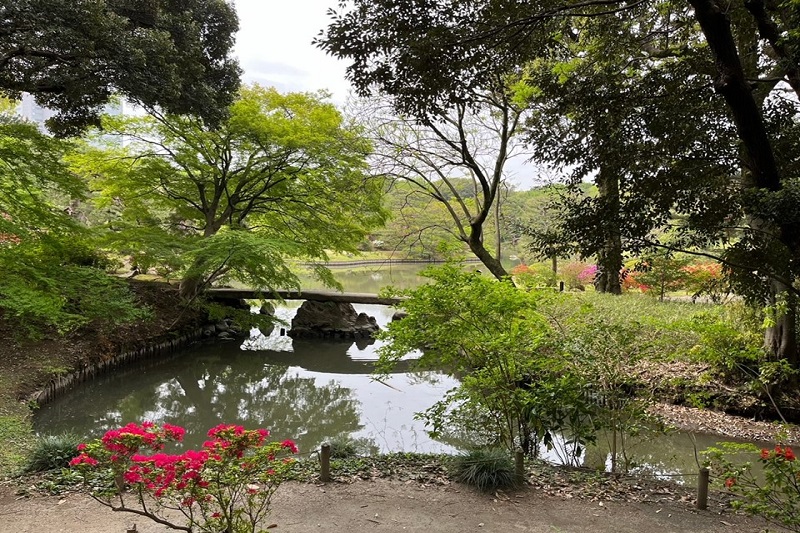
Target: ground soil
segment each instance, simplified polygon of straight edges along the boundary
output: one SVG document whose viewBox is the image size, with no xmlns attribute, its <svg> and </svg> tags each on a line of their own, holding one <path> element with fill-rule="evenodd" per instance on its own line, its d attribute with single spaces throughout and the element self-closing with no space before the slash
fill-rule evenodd
<svg viewBox="0 0 800 533">
<path fill-rule="evenodd" d="M 549 480 L 534 480 L 517 493 L 484 495 L 455 484 L 377 478 L 372 480 L 326 484 L 288 482 L 276 495 L 271 521 L 278 525 L 276 531 L 299 532 L 314 530 L 460 532 L 464 531 L 637 532 L 652 529 L 665 532 L 696 532 L 763 531 L 765 523 L 731 513 L 718 494 L 709 511 L 694 510 L 691 493 L 685 489 L 647 488 L 633 481 L 617 492 L 587 490 L 583 485 L 554 485 Z M 177 313 L 177 293 L 166 284 L 134 283 L 133 287 L 142 302 L 152 308 L 155 320 L 118 328 L 111 332 L 89 328 L 65 338 L 52 335 L 34 343 L 16 341 L 19 336 L 0 319 L 0 419 L 24 420 L 27 412 L 26 399 L 53 377 L 79 367 L 168 337 L 178 330 L 194 329 L 204 318 L 196 312 Z M 0 533 L 38 533 L 63 532 L 106 533 L 123 532 L 135 522 L 139 532 L 150 533 L 168 531 L 143 519 L 113 512 L 78 492 L 49 497 L 24 485 L 32 482 L 22 478 L 0 485 Z M 675 425 L 725 434 L 729 436 L 771 440 L 776 426 L 716 413 L 664 406 L 657 408 L 658 414 Z M 0 453 L 0 473 L 8 471 L 10 458 Z M 0 441 L 9 436 L 0 434 Z"/>
<path fill-rule="evenodd" d="M 766 524 L 761 520 L 721 511 L 719 503 L 712 500 L 710 510 L 697 511 L 689 501 L 674 501 L 670 495 L 655 495 L 645 501 L 625 502 L 549 495 L 539 488 L 527 488 L 511 493 L 481 494 L 458 485 L 428 485 L 415 482 L 379 479 L 352 483 L 313 484 L 292 482 L 282 485 L 273 500 L 273 512 L 268 521 L 271 531 L 294 533 L 314 531 L 369 532 L 375 531 L 449 533 L 472 531 L 505 532 L 513 531 L 591 533 L 684 532 L 757 532 L 765 530 Z M 54 533 L 67 532 L 98 533 L 124 533 L 135 524 L 139 533 L 162 533 L 171 530 L 130 514 L 116 513 L 80 493 L 45 497 L 18 497 L 7 487 L 0 490 L 0 533 Z"/>
</svg>

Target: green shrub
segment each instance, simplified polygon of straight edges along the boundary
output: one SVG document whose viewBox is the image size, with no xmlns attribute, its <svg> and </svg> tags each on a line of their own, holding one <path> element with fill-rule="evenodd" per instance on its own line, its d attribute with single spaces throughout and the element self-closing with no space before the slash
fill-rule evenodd
<svg viewBox="0 0 800 533">
<path fill-rule="evenodd" d="M 31 452 L 25 467 L 25 472 L 37 472 L 62 468 L 67 468 L 69 465 L 69 461 L 78 455 L 77 447 L 82 441 L 81 437 L 71 433 L 65 433 L 57 435 L 51 435 L 40 437 L 35 443 L 34 447 Z"/>
<path fill-rule="evenodd" d="M 476 449 L 455 457 L 452 464 L 452 475 L 456 481 L 475 487 L 484 492 L 490 492 L 498 489 L 511 488 L 519 484 L 516 477 L 514 463 L 507 451 L 495 448 L 489 449 Z"/>
<path fill-rule="evenodd" d="M 329 442 L 331 450 L 331 459 L 346 459 L 369 455 L 371 451 L 369 445 L 362 440 L 357 440 L 347 435 L 343 435 L 330 439 Z"/>
</svg>

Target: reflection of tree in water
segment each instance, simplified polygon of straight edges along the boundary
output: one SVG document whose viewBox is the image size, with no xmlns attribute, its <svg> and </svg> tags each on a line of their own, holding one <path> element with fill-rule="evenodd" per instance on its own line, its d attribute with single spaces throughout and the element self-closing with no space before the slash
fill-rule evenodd
<svg viewBox="0 0 800 533">
<path fill-rule="evenodd" d="M 205 431 L 220 423 L 233 423 L 251 427 L 267 427 L 275 439 L 294 438 L 304 451 L 315 447 L 327 436 L 353 432 L 361 429 L 356 401 L 351 390 L 332 381 L 320 386 L 313 377 L 305 377 L 289 371 L 289 366 L 271 364 L 258 354 L 236 350 L 199 350 L 200 353 L 175 359 L 153 369 L 126 372 L 63 398 L 37 418 L 37 427 L 43 432 L 56 433 L 77 428 L 96 428 L 98 433 L 127 422 L 145 419 L 182 425 L 187 429 L 187 446 L 199 446 L 205 439 Z"/>
</svg>

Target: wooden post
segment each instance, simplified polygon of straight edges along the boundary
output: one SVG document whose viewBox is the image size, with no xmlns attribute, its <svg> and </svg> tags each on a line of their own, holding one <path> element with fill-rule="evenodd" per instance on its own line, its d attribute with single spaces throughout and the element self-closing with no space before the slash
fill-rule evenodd
<svg viewBox="0 0 800 533">
<path fill-rule="evenodd" d="M 709 469 L 704 467 L 700 469 L 699 474 L 696 507 L 701 510 L 706 510 L 707 506 L 709 482 Z"/>
<path fill-rule="evenodd" d="M 524 471 L 524 454 L 522 448 L 517 448 L 515 452 L 515 472 L 516 478 L 518 483 L 523 483 L 525 478 Z"/>
<path fill-rule="evenodd" d="M 330 463 L 331 449 L 330 444 L 326 442 L 322 444 L 321 448 L 320 459 L 321 464 L 320 479 L 323 482 L 327 482 L 331 481 L 330 470 Z"/>
</svg>

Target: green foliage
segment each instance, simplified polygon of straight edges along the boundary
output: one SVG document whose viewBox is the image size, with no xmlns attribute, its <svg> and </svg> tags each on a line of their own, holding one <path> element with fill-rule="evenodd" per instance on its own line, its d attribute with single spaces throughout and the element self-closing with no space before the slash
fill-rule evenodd
<svg viewBox="0 0 800 533">
<path fill-rule="evenodd" d="M 354 253 L 369 231 L 383 221 L 384 213 L 380 205 L 383 183 L 369 178 L 365 158 L 371 149 L 358 128 L 345 120 L 325 94 L 293 93 L 284 95 L 275 90 L 254 86 L 243 88 L 230 110 L 230 117 L 216 129 L 196 119 L 154 113 L 149 117 L 106 118 L 104 135 L 120 135 L 131 141 L 126 147 L 110 146 L 103 150 L 87 146 L 84 153 L 71 159 L 74 170 L 86 176 L 98 191 L 97 205 L 117 212 L 106 228 L 106 245 L 122 254 L 133 256 L 142 268 L 155 267 L 185 278 L 188 298 L 211 284 L 235 280 L 257 289 L 297 287 L 298 281 L 287 265 L 288 258 L 325 263 L 328 250 Z M 330 274 L 318 267 L 313 270 L 328 284 L 333 280 Z"/>
<path fill-rule="evenodd" d="M 720 485 L 738 497 L 733 503 L 734 508 L 739 509 L 751 514 L 763 516 L 791 531 L 800 531 L 800 487 L 797 482 L 800 477 L 800 467 L 791 448 L 780 444 L 773 449 L 760 449 L 751 444 L 721 443 L 720 447 L 710 448 L 704 452 L 715 476 L 720 481 Z M 753 467 L 754 458 L 760 464 L 762 473 L 758 473 Z"/>
<path fill-rule="evenodd" d="M 519 265 L 510 270 L 516 285 L 521 288 L 527 288 L 532 289 L 556 285 L 557 274 L 553 272 L 551 266 L 543 263 L 539 263 L 531 265 Z"/>
<path fill-rule="evenodd" d="M 753 314 L 741 307 L 731 303 L 723 314 L 710 312 L 700 313 L 682 323 L 678 323 L 679 327 L 685 327 L 697 333 L 699 337 L 697 344 L 691 349 L 688 355 L 702 361 L 710 363 L 719 375 L 727 382 L 735 382 L 758 376 L 760 364 L 767 359 L 763 347 L 763 334 Z"/>
<path fill-rule="evenodd" d="M 349 459 L 377 454 L 377 447 L 368 439 L 357 439 L 345 434 L 346 435 L 340 435 L 329 440 L 331 458 L 339 460 L 344 459 Z"/>
<path fill-rule="evenodd" d="M 544 300 L 557 295 L 517 290 L 509 281 L 493 281 L 477 274 L 461 272 L 454 264 L 425 272 L 434 282 L 401 294 L 409 298 L 402 305 L 408 316 L 402 320 L 391 323 L 385 336 L 390 342 L 381 348 L 379 366 L 385 371 L 412 349 L 422 349 L 419 366 L 447 371 L 460 377 L 461 383 L 423 414 L 433 436 L 443 435 L 453 425 L 459 425 L 483 442 L 513 450 L 520 445 L 527 453 L 535 454 L 539 441 L 552 446 L 554 434 L 583 419 L 588 402 L 582 400 L 581 383 L 565 371 L 565 361 L 554 348 L 551 327 L 539 308 Z M 575 431 L 578 441 L 586 435 L 580 431 Z"/>
<path fill-rule="evenodd" d="M 484 492 L 491 492 L 501 489 L 514 488 L 519 482 L 516 477 L 514 463 L 507 450 L 494 448 L 489 449 L 476 449 L 457 456 L 452 460 L 450 470 L 455 481 L 474 487 Z"/>
<path fill-rule="evenodd" d="M 56 197 L 81 198 L 85 193 L 84 184 L 71 175 L 61 160 L 70 148 L 67 144 L 40 133 L 35 125 L 27 123 L 11 115 L 0 114 L 0 250 L 21 240 L 35 238 L 43 232 L 65 233 L 74 230 L 78 225 L 64 213 L 63 206 L 56 203 Z"/>
<path fill-rule="evenodd" d="M 645 254 L 640 259 L 635 269 L 636 273 L 636 282 L 642 285 L 647 289 L 643 292 L 654 295 L 662 301 L 667 293 L 684 288 L 688 281 L 689 277 L 685 269 L 690 263 L 690 258 L 683 256 L 676 256 L 670 253 L 658 251 Z"/>
<path fill-rule="evenodd" d="M 39 437 L 30 453 L 25 469 L 26 472 L 37 472 L 65 468 L 69 467 L 69 462 L 78 455 L 77 447 L 82 441 L 81 437 L 70 433 L 65 433 L 58 435 L 50 435 Z"/>
<path fill-rule="evenodd" d="M 110 265 L 108 259 L 98 252 L 88 233 L 66 214 L 64 206 L 85 196 L 85 186 L 71 174 L 61 160 L 71 147 L 42 134 L 34 126 L 3 115 L 0 119 L 0 272 L 0 307 L 4 319 L 17 323 L 26 333 L 36 334 L 51 326 L 63 332 L 91 323 L 106 327 L 143 317 L 145 313 L 137 308 L 133 299 L 122 280 L 109 278 L 103 270 Z"/>
<path fill-rule="evenodd" d="M 3 38 L 0 54 L 4 59 L 0 68 L 0 93 L 17 98 L 22 91 L 34 94 L 39 104 L 59 111 L 49 122 L 50 128 L 61 134 L 77 134 L 88 125 L 98 123 L 98 115 L 114 91 L 147 107 L 159 107 L 174 113 L 195 113 L 212 122 L 220 121 L 239 83 L 239 65 L 230 57 L 238 24 L 233 6 L 220 0 L 193 0 L 176 4 L 165 2 L 99 2 L 88 0 L 28 0 L 5 5 L 3 12 Z"/>
<path fill-rule="evenodd" d="M 590 435 L 604 429 L 610 432 L 611 472 L 617 472 L 621 457 L 625 471 L 629 463 L 627 443 L 628 436 L 636 435 L 648 426 L 649 418 L 647 408 L 654 400 L 653 395 L 641 390 L 643 384 L 636 379 L 631 371 L 638 362 L 649 355 L 650 347 L 646 337 L 639 336 L 639 329 L 630 324 L 611 323 L 607 318 L 585 314 L 584 325 L 567 334 L 564 339 L 566 352 L 572 366 L 571 370 L 583 382 L 598 404 L 590 427 L 585 430 Z M 618 442 L 623 446 L 618 449 Z"/>
<path fill-rule="evenodd" d="M 0 279 L 0 306 L 4 310 L 3 318 L 18 324 L 27 334 L 35 336 L 48 327 L 53 327 L 62 332 L 68 332 L 89 324 L 102 329 L 149 316 L 148 310 L 138 307 L 134 297 L 124 280 L 110 276 L 105 271 L 95 267 L 81 264 L 93 258 L 74 253 L 81 250 L 80 243 L 73 249 L 66 243 L 44 237 L 39 243 L 23 243 L 7 249 L 0 249 L 0 266 L 5 274 Z"/>
</svg>

